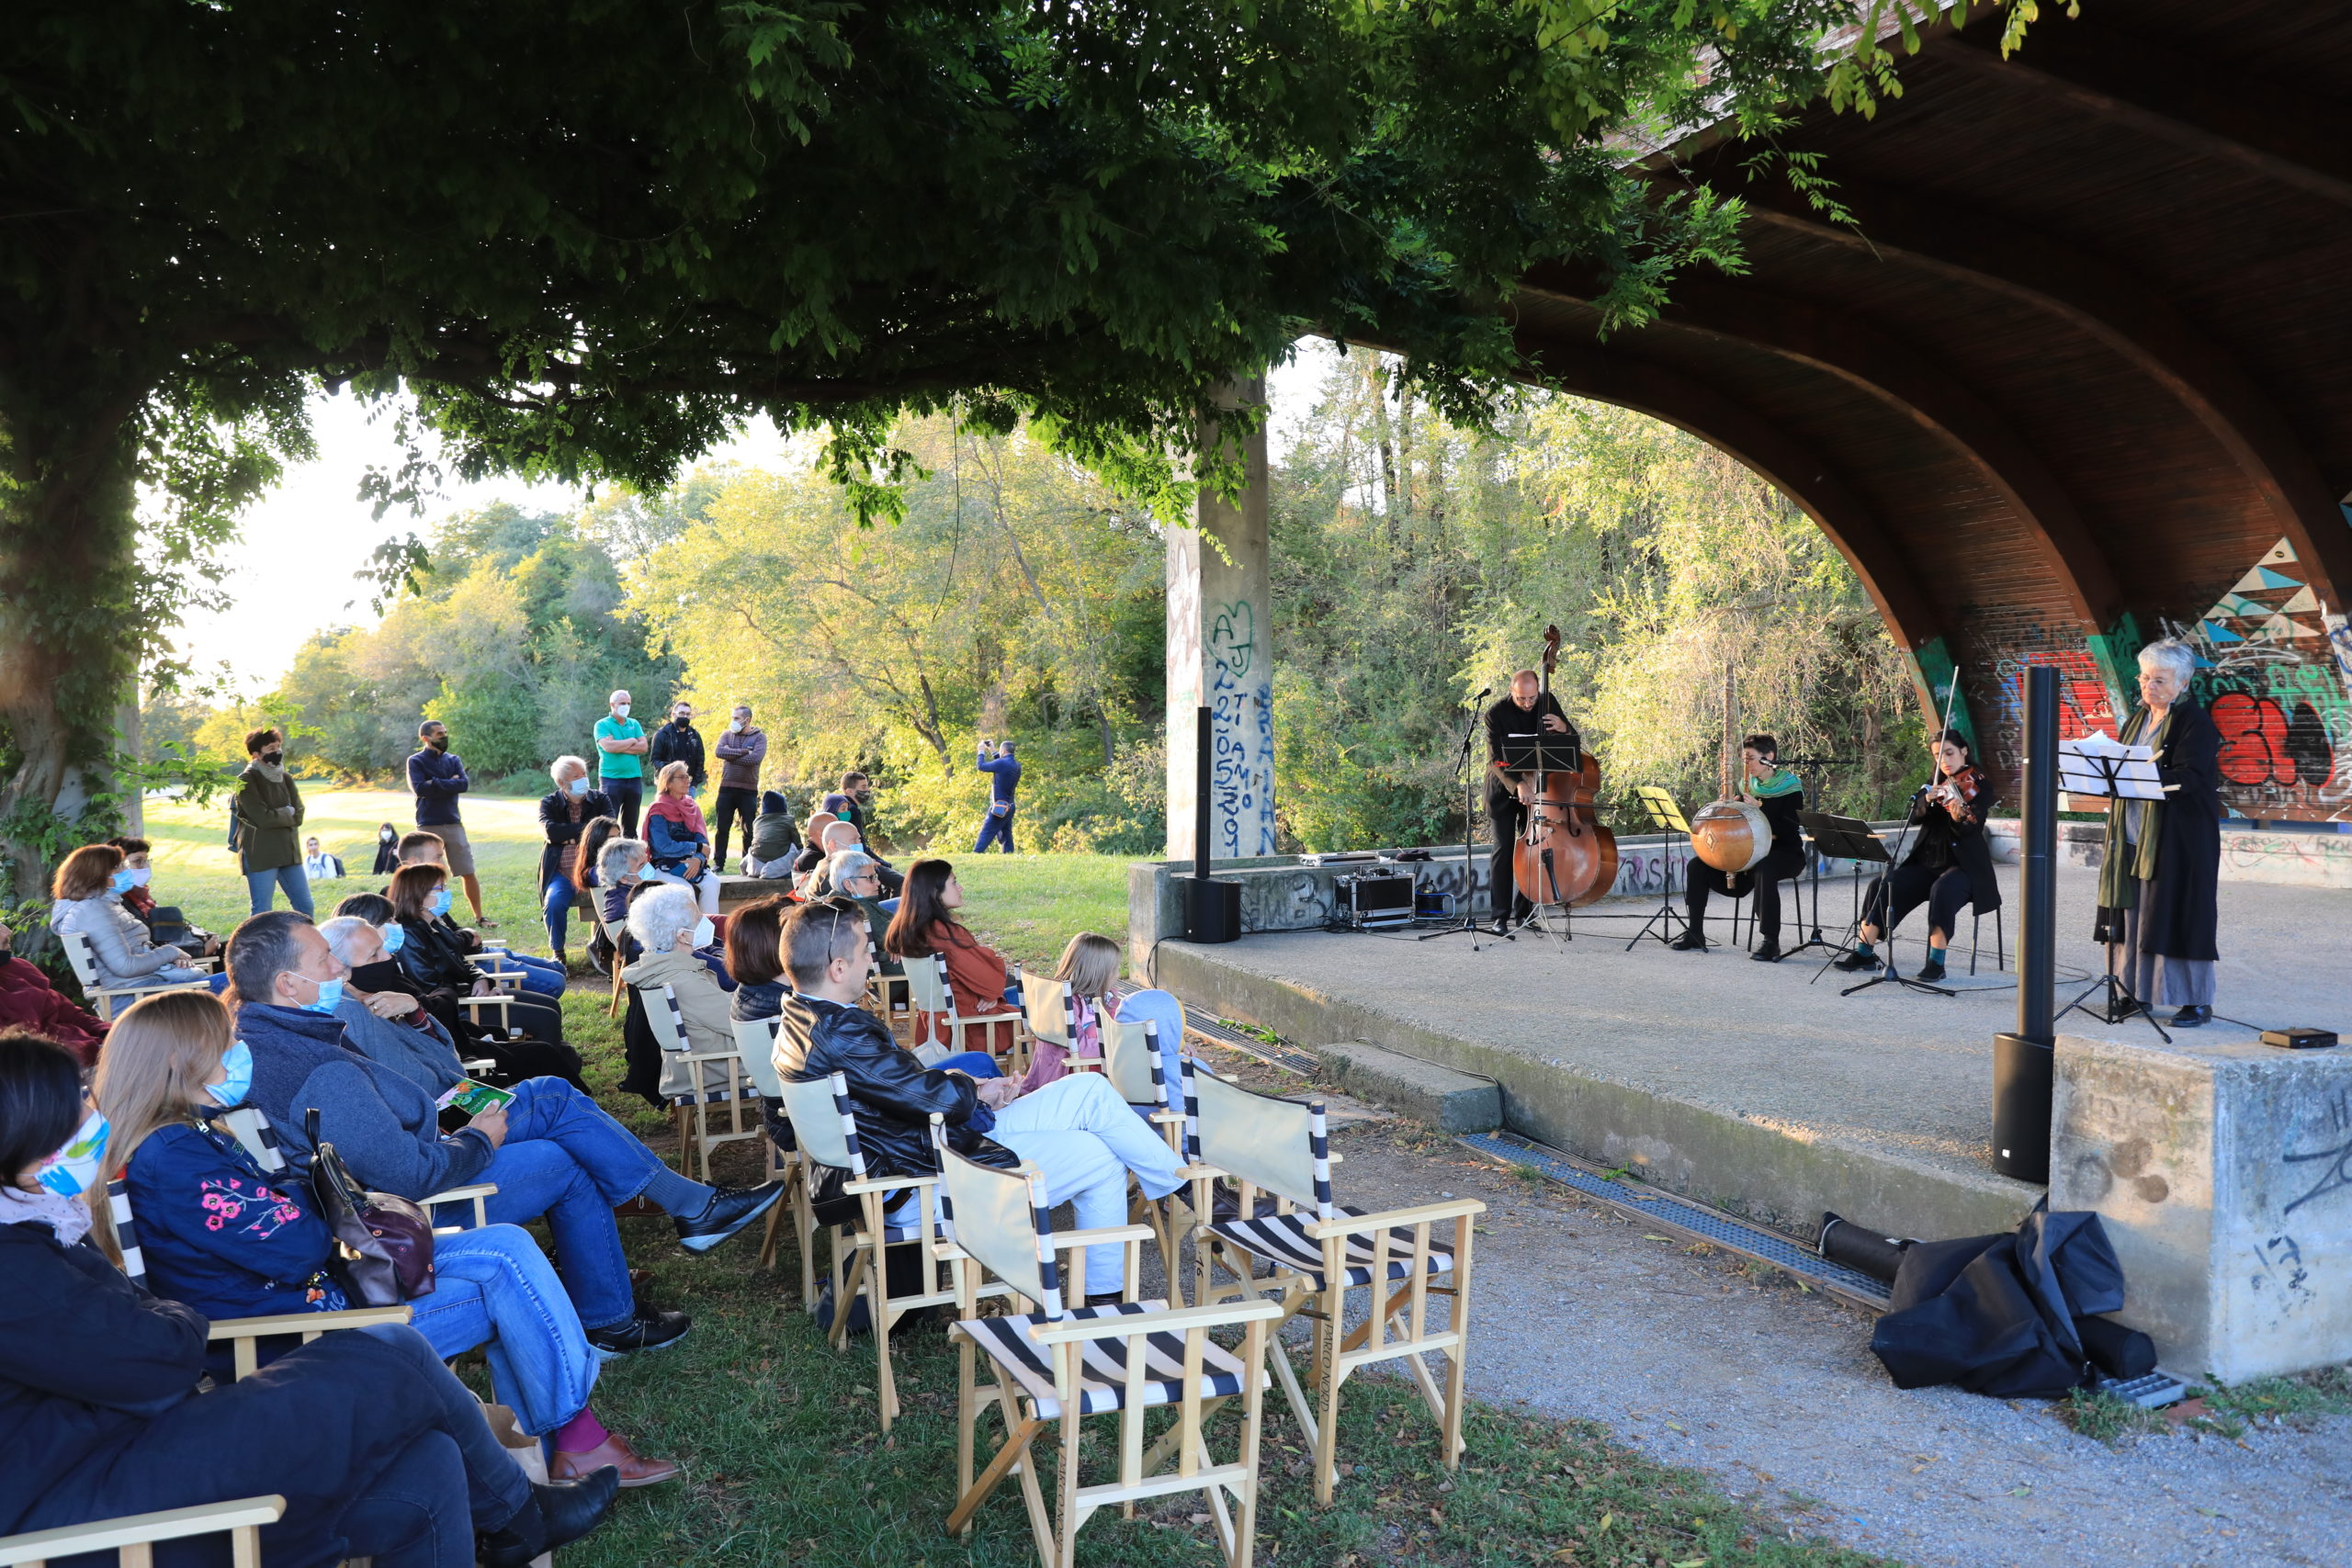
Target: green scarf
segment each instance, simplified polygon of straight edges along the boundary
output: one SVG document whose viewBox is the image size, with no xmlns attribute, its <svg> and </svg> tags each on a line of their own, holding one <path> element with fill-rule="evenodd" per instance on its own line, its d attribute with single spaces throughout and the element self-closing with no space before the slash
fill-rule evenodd
<svg viewBox="0 0 2352 1568">
<path fill-rule="evenodd" d="M 2099 901 L 2102 909 L 2124 910 L 2137 907 L 2138 885 L 2156 877 L 2165 802 L 2111 799 L 2108 814 L 2106 849 L 2101 866 Z M 2149 710 L 2143 706 L 2126 723 L 2119 739 L 2126 744 L 2143 744 L 2161 756 L 2169 728 L 2171 709 L 2161 723 L 2151 726 Z M 2135 842 L 2126 834 L 2126 812 L 2137 812 Z M 2127 848 L 2134 852 L 2129 856 L 2121 852 Z"/>
<path fill-rule="evenodd" d="M 1801 792 L 1803 785 L 1800 778 L 1789 771 L 1776 768 L 1774 772 L 1760 780 L 1743 776 L 1740 786 L 1743 792 L 1758 798 L 1772 798 Z"/>
</svg>

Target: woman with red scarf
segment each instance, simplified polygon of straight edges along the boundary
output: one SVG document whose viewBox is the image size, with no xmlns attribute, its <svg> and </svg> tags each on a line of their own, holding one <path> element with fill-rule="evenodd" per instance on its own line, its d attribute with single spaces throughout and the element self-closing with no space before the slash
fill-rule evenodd
<svg viewBox="0 0 2352 1568">
<path fill-rule="evenodd" d="M 691 795 L 691 773 L 685 761 L 674 761 L 662 768 L 657 777 L 658 796 L 646 812 L 645 833 L 651 858 L 642 875 L 646 880 L 677 884 L 695 891 L 703 915 L 715 917 L 718 910 L 719 876 L 712 865 L 711 846 L 702 813 Z"/>
</svg>

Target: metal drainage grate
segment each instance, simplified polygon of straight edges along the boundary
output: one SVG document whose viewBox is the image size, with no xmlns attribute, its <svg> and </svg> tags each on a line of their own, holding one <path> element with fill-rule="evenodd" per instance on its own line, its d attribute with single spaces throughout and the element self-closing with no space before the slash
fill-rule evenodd
<svg viewBox="0 0 2352 1568">
<path fill-rule="evenodd" d="M 1883 1282 L 1825 1258 L 1786 1236 L 1685 1199 L 1623 1179 L 1612 1180 L 1560 1154 L 1510 1133 L 1464 1135 L 1459 1143 L 1488 1157 L 1536 1169 L 1552 1179 L 1639 1218 L 1781 1268 L 1820 1288 L 1874 1311 L 1884 1311 L 1889 1298 Z"/>
<path fill-rule="evenodd" d="M 1319 1066 L 1316 1057 L 1288 1043 L 1271 1044 L 1234 1029 L 1210 1014 L 1187 1005 L 1184 1009 L 1187 1032 L 1244 1053 L 1277 1067 L 1304 1076 L 1312 1076 Z"/>
</svg>

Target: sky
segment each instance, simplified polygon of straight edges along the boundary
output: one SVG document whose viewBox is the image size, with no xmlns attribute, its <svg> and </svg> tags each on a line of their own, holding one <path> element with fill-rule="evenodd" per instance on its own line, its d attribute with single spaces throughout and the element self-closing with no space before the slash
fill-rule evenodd
<svg viewBox="0 0 2352 1568">
<path fill-rule="evenodd" d="M 244 513 L 240 538 L 222 552 L 233 607 L 224 615 L 190 615 L 174 642 L 200 673 L 227 663 L 238 690 L 252 694 L 273 687 L 310 636 L 328 626 L 372 624 L 371 586 L 354 579 L 379 544 L 412 532 L 423 534 L 441 516 L 504 500 L 531 510 L 563 512 L 582 504 L 585 492 L 562 486 L 500 479 L 471 485 L 452 481 L 419 517 L 400 507 L 376 520 L 371 503 L 357 498 L 360 482 L 371 468 L 390 468 L 398 461 L 390 409 L 381 404 L 373 421 L 354 398 L 346 395 L 314 399 L 311 411 L 318 457 L 288 467 L 277 486 Z M 1315 390 L 1335 358 L 1334 349 L 1318 340 L 1306 340 L 1294 361 L 1271 372 L 1272 441 L 1279 453 L 1310 412 Z M 781 468 L 788 462 L 783 440 L 763 419 L 741 437 L 702 459 L 754 468 Z"/>
</svg>

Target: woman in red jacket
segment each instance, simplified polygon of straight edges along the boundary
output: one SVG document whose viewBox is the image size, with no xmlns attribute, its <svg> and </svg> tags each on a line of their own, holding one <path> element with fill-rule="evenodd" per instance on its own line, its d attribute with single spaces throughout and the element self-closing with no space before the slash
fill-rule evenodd
<svg viewBox="0 0 2352 1568">
<path fill-rule="evenodd" d="M 940 859 L 918 859 L 908 871 L 899 908 L 882 942 L 885 952 L 902 960 L 942 954 L 946 960 L 950 990 L 957 1012 L 963 1016 L 1019 1013 L 1019 1005 L 1010 998 L 1011 976 L 1004 958 L 978 940 L 954 915 L 966 900 L 949 862 Z M 1013 1023 L 1009 1021 L 990 1028 L 988 1048 L 1000 1055 L 1012 1051 L 1014 1043 Z M 931 1037 L 932 1021 L 927 1014 L 918 1022 L 918 1044 Z M 978 1047 L 967 1039 L 944 1042 L 951 1052 Z"/>
</svg>

